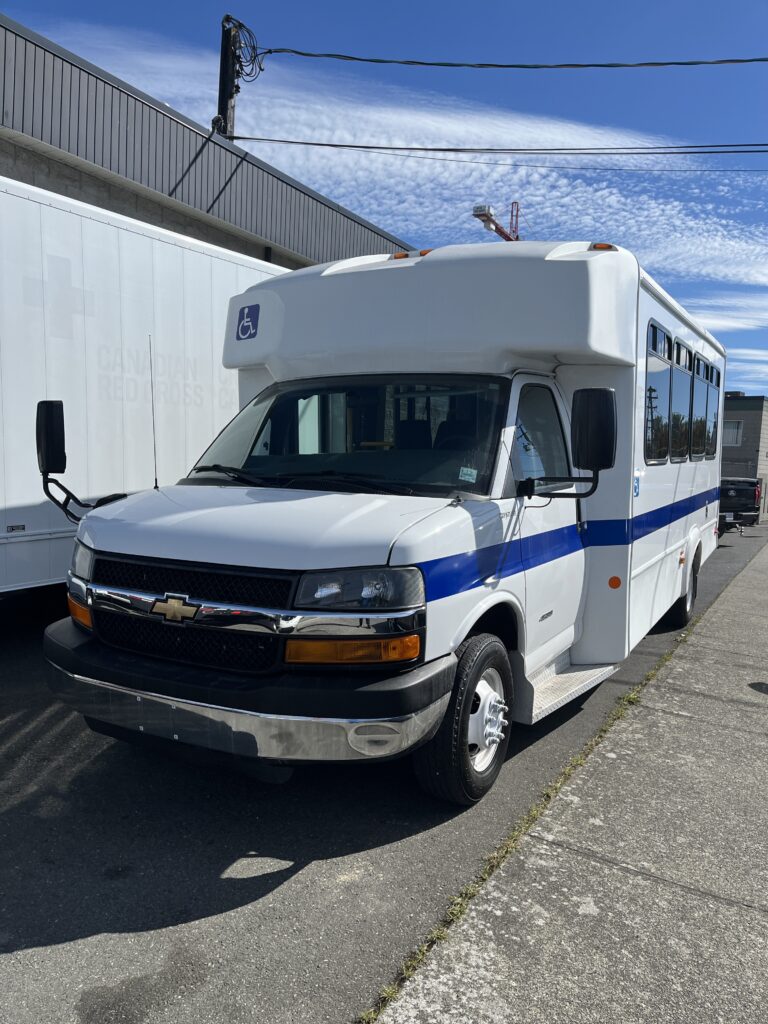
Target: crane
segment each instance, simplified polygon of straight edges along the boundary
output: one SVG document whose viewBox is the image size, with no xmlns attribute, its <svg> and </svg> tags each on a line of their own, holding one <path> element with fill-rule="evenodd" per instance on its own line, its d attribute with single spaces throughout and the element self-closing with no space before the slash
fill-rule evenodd
<svg viewBox="0 0 768 1024">
<path fill-rule="evenodd" d="M 506 241 L 519 241 L 519 217 L 520 207 L 518 201 L 513 201 L 511 206 L 509 230 L 505 228 L 497 219 L 491 205 L 474 205 L 473 210 L 473 216 L 479 220 L 487 230 L 494 232 Z"/>
</svg>

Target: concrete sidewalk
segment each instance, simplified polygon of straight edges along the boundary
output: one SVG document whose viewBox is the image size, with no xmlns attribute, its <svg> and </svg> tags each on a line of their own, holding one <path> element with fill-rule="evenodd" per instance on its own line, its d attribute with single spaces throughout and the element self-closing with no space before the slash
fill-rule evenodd
<svg viewBox="0 0 768 1024">
<path fill-rule="evenodd" d="M 566 786 L 509 860 L 496 872 L 466 914 L 379 1018 L 381 1024 L 485 1024 L 490 1022 L 552 1024 L 633 1022 L 763 1024 L 768 1017 L 768 549 L 764 548 L 712 606 L 689 637 Z"/>
</svg>

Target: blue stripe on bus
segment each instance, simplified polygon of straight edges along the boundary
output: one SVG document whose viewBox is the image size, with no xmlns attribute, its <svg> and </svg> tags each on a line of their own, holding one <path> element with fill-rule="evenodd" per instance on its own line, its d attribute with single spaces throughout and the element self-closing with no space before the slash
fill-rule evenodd
<svg viewBox="0 0 768 1024">
<path fill-rule="evenodd" d="M 719 500 L 719 486 L 636 516 L 630 520 L 595 520 L 586 524 L 584 546 L 611 546 L 630 543 L 666 526 L 697 511 L 704 506 Z"/>
<path fill-rule="evenodd" d="M 693 513 L 719 499 L 719 488 L 714 488 L 626 520 L 594 520 L 584 524 L 581 530 L 574 524 L 546 532 L 483 547 L 473 551 L 436 559 L 420 564 L 425 577 L 427 599 L 433 601 L 476 588 L 490 577 L 507 577 L 558 559 L 587 547 L 627 545 Z"/>
</svg>

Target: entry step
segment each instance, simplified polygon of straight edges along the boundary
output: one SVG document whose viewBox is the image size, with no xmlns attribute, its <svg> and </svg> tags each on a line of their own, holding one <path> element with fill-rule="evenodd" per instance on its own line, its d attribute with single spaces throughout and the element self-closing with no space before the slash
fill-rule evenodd
<svg viewBox="0 0 768 1024">
<path fill-rule="evenodd" d="M 568 702 L 593 688 L 617 671 L 618 666 L 612 664 L 584 665 L 573 665 L 560 659 L 559 663 L 548 667 L 530 679 L 533 701 L 528 706 L 528 714 L 523 713 L 517 720 L 532 724 L 554 711 Z"/>
</svg>

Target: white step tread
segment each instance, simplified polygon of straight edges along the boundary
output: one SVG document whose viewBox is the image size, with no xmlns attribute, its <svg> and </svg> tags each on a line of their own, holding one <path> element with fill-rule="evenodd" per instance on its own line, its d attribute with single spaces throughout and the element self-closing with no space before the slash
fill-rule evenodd
<svg viewBox="0 0 768 1024">
<path fill-rule="evenodd" d="M 569 665 L 554 672 L 550 671 L 543 673 L 544 678 L 533 679 L 534 689 L 533 711 L 530 723 L 534 723 L 571 700 L 593 688 L 617 671 L 618 665 Z"/>
</svg>

